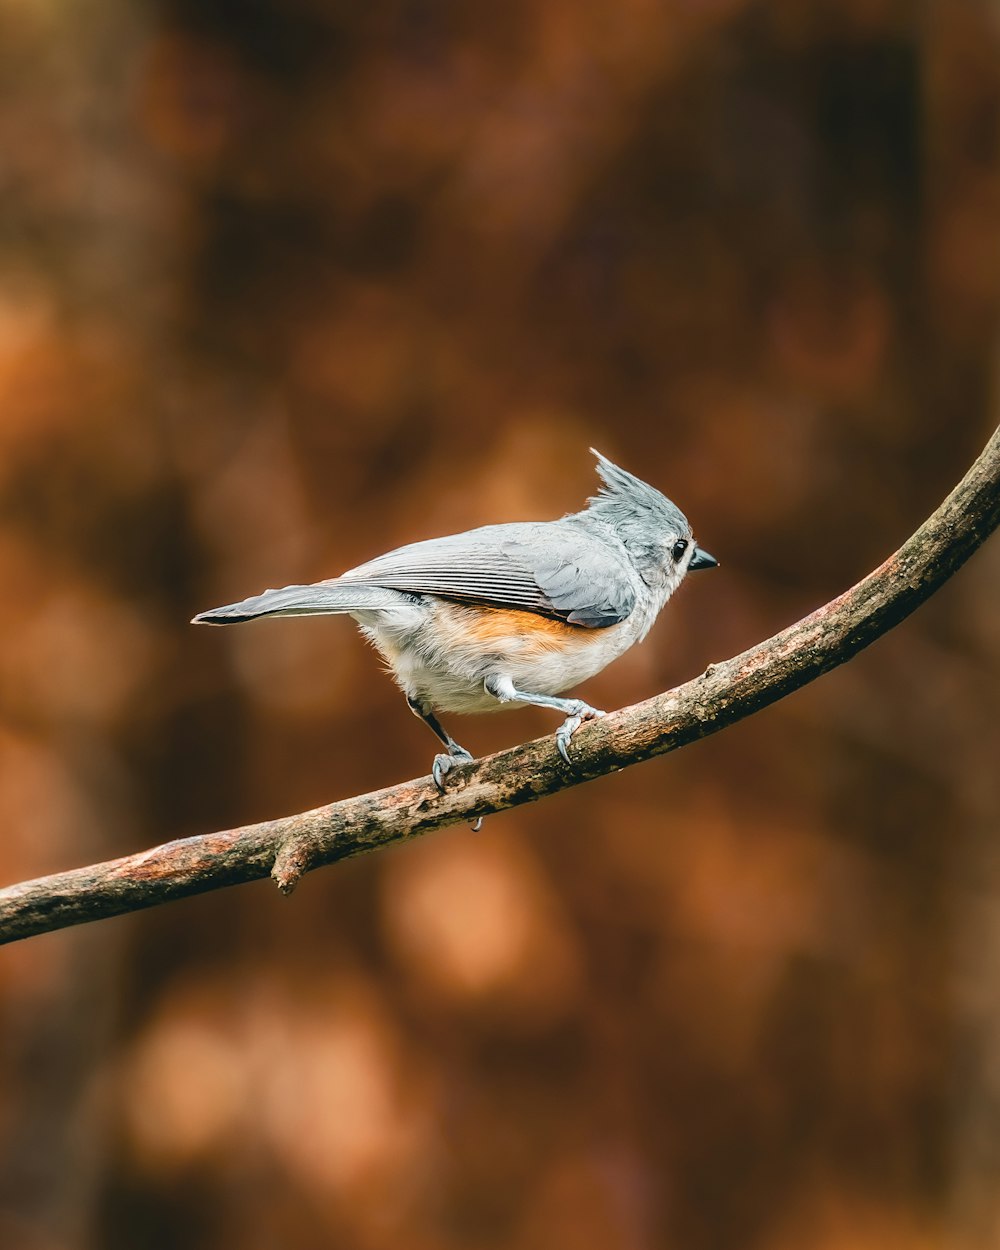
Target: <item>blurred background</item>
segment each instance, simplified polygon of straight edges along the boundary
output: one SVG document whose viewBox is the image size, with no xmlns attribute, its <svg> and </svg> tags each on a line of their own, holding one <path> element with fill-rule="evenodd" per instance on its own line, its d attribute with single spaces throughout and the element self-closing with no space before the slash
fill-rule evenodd
<svg viewBox="0 0 1000 1250">
<path fill-rule="evenodd" d="M 864 575 L 909 535 L 963 473 L 997 423 L 994 390 L 1000 298 L 1000 11 L 994 3 L 759 0 L 556 0 L 469 5 L 450 0 L 4 1 L 0 13 L 0 874 L 6 883 L 301 809 L 426 773 L 436 746 L 346 620 L 273 621 L 223 632 L 189 628 L 192 613 L 276 585 L 328 576 L 392 546 L 487 522 L 560 516 L 595 489 L 591 444 L 658 485 L 681 505 L 722 570 L 688 583 L 646 642 L 585 688 L 596 705 L 616 708 L 674 685 L 788 624 Z M 994 540 L 918 614 L 845 668 L 713 740 L 537 805 L 312 875 L 289 900 L 263 882 L 0 950 L 0 1243 L 8 1250 L 324 1250 L 731 1250 L 919 1250 L 1000 1245 L 1000 660 L 1000 541 Z M 555 729 L 553 716 L 525 711 L 449 724 L 479 754 Z"/>
</svg>

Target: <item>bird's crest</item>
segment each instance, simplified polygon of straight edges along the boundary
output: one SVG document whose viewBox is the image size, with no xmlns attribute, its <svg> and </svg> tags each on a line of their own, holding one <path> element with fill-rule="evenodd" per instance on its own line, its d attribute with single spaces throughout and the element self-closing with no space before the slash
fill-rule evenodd
<svg viewBox="0 0 1000 1250">
<path fill-rule="evenodd" d="M 685 516 L 675 504 L 655 488 L 614 463 L 595 449 L 590 448 L 598 461 L 597 470 L 603 484 L 597 495 L 588 500 L 590 511 L 627 522 L 644 522 L 652 524 L 655 532 L 669 531 L 681 536 L 690 535 L 690 526 Z"/>
</svg>

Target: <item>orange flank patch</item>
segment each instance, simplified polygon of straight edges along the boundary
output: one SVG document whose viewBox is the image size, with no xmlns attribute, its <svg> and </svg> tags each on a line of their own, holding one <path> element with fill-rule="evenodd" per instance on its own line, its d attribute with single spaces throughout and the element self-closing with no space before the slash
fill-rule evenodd
<svg viewBox="0 0 1000 1250">
<path fill-rule="evenodd" d="M 473 644 L 476 651 L 507 650 L 513 645 L 523 652 L 563 651 L 573 649 L 585 649 L 608 631 L 570 624 L 531 612 L 478 606 L 474 607 L 447 602 L 439 602 L 436 615 L 438 628 L 456 645 Z"/>
</svg>

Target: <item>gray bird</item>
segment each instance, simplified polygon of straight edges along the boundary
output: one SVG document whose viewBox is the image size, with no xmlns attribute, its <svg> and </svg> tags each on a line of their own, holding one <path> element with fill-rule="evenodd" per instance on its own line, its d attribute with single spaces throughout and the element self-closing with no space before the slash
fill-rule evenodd
<svg viewBox="0 0 1000 1250">
<path fill-rule="evenodd" d="M 570 738 L 582 722 L 604 714 L 579 699 L 558 697 L 565 691 L 593 676 L 645 636 L 662 608 L 689 571 L 716 567 L 716 559 L 697 545 L 686 517 L 664 494 L 594 451 L 603 485 L 583 510 L 553 521 L 495 524 L 398 548 L 327 581 L 267 590 L 260 595 L 197 614 L 192 623 L 226 625 L 263 617 L 327 614 L 350 614 L 382 656 L 411 707 L 447 748 L 433 760 L 433 778 L 441 791 L 448 771 L 474 758 L 441 725 L 434 712 L 476 713 L 497 710 L 514 703 L 557 709 L 566 718 L 556 732 L 557 749 L 568 764 Z"/>
</svg>

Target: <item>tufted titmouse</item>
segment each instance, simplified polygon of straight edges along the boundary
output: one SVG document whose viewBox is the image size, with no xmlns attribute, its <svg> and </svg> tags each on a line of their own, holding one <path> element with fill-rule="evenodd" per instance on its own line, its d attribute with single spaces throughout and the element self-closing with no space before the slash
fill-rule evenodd
<svg viewBox="0 0 1000 1250">
<path fill-rule="evenodd" d="M 514 702 L 556 709 L 567 717 L 556 733 L 557 749 L 568 764 L 570 737 L 583 721 L 604 714 L 580 700 L 557 697 L 559 693 L 593 676 L 647 634 L 656 617 L 688 571 L 716 567 L 716 559 L 696 545 L 687 518 L 663 494 L 594 451 L 603 486 L 583 511 L 552 521 L 497 524 L 401 547 L 324 582 L 268 590 L 257 596 L 198 614 L 192 622 L 223 625 L 264 617 L 343 613 L 352 616 L 388 664 L 412 711 L 424 721 L 447 748 L 434 759 L 433 777 L 440 790 L 449 770 L 474 758 L 441 727 L 434 711 L 465 713 L 492 711 Z"/>
</svg>

